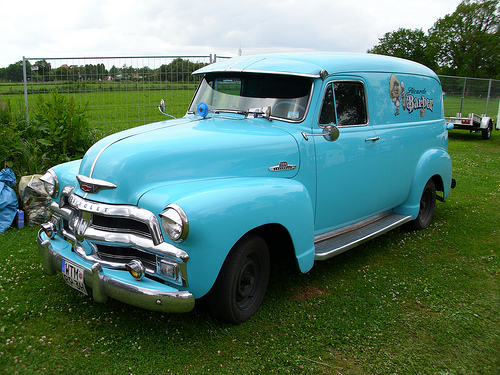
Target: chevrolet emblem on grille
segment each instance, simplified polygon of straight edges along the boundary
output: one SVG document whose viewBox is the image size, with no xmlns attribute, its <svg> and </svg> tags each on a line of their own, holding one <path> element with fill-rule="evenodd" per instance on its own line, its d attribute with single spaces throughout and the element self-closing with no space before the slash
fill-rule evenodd
<svg viewBox="0 0 500 375">
<path fill-rule="evenodd" d="M 86 193 L 90 193 L 94 194 L 98 192 L 103 189 L 112 189 L 117 187 L 115 184 L 102 180 L 92 178 L 81 175 L 77 175 L 76 177 L 79 183 L 81 190 Z"/>
</svg>

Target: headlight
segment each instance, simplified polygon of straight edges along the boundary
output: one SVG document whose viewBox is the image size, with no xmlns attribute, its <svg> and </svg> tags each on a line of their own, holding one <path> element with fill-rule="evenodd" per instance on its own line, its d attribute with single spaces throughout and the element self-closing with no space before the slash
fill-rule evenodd
<svg viewBox="0 0 500 375">
<path fill-rule="evenodd" d="M 178 205 L 174 204 L 169 204 L 165 209 L 160 215 L 161 217 L 161 224 L 164 231 L 168 237 L 172 240 L 176 242 L 180 242 L 184 241 L 187 237 L 189 229 L 188 219 L 185 213 Z"/>
<path fill-rule="evenodd" d="M 44 183 L 44 187 L 48 195 L 53 198 L 57 197 L 59 190 L 59 184 L 58 179 L 56 173 L 52 170 L 50 169 L 39 179 Z"/>
</svg>

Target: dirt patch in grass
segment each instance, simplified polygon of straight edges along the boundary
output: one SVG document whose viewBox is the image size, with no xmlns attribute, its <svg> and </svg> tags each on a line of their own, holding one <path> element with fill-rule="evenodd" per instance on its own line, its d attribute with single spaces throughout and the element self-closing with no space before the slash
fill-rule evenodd
<svg viewBox="0 0 500 375">
<path fill-rule="evenodd" d="M 302 286 L 298 287 L 294 287 L 290 289 L 293 293 L 291 297 L 292 300 L 305 300 L 321 295 L 326 294 L 326 290 L 322 289 L 312 286 Z"/>
</svg>

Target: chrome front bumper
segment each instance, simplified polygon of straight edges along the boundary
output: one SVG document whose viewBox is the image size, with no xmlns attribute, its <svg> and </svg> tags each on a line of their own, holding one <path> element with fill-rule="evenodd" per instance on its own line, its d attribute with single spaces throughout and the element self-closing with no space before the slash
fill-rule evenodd
<svg viewBox="0 0 500 375">
<path fill-rule="evenodd" d="M 135 280 L 126 270 L 118 269 L 103 268 L 98 262 L 92 263 L 82 259 L 72 251 L 72 245 L 58 236 L 50 240 L 43 231 L 39 231 L 37 238 L 38 249 L 42 257 L 42 263 L 44 274 L 54 275 L 61 270 L 63 260 L 69 260 L 84 269 L 84 283 L 93 299 L 97 302 L 106 302 L 108 297 L 138 307 L 156 311 L 180 313 L 192 310 L 195 302 L 192 294 L 186 291 L 181 291 L 157 281 L 146 278 L 142 280 Z"/>
</svg>

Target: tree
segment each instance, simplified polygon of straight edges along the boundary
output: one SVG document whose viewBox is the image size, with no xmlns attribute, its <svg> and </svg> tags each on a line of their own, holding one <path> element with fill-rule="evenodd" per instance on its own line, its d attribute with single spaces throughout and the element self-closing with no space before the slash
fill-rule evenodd
<svg viewBox="0 0 500 375">
<path fill-rule="evenodd" d="M 374 53 L 400 57 L 419 62 L 443 74 L 493 78 L 500 78 L 500 17 L 499 0 L 463 0 L 458 6 L 455 12 L 437 20 L 427 35 L 420 29 L 411 30 L 401 28 L 396 31 L 386 33 L 383 38 L 379 38 L 379 43 L 367 52 Z"/>
<path fill-rule="evenodd" d="M 500 21 L 499 0 L 464 0 L 457 8 L 455 12 L 437 21 L 429 31 L 429 41 L 431 53 L 435 55 L 436 62 L 444 71 L 451 70 L 457 75 L 492 78 L 500 74 L 500 64 L 498 60 L 500 53 Z"/>
<path fill-rule="evenodd" d="M 185 60 L 181 58 L 178 58 L 173 60 L 170 64 L 166 65 L 162 65 L 159 70 L 160 76 L 160 81 L 177 82 L 185 82 L 189 81 L 191 74 L 195 71 L 206 65 L 207 64 L 201 63 L 195 63 L 189 60 Z"/>
<path fill-rule="evenodd" d="M 379 38 L 379 44 L 368 50 L 368 53 L 380 54 L 398 57 L 418 62 L 427 66 L 434 68 L 433 58 L 427 54 L 427 46 L 430 38 L 420 29 L 409 30 L 411 29 L 400 28 L 399 30 L 386 33 L 383 38 Z"/>
<path fill-rule="evenodd" d="M 33 65 L 35 66 L 39 69 L 37 70 L 44 72 L 44 74 L 46 74 L 50 73 L 51 68 L 51 64 L 49 63 L 44 59 L 38 61 Z"/>
<path fill-rule="evenodd" d="M 22 60 L 12 64 L 11 64 L 6 68 L 5 73 L 5 79 L 12 82 L 22 82 L 23 80 L 23 64 Z M 31 64 L 30 65 L 28 61 L 26 62 L 27 66 L 26 67 L 28 76 L 30 74 Z"/>
<path fill-rule="evenodd" d="M 113 65 L 109 72 L 110 76 L 115 77 L 118 73 L 119 75 L 120 70 L 114 65 Z"/>
</svg>

